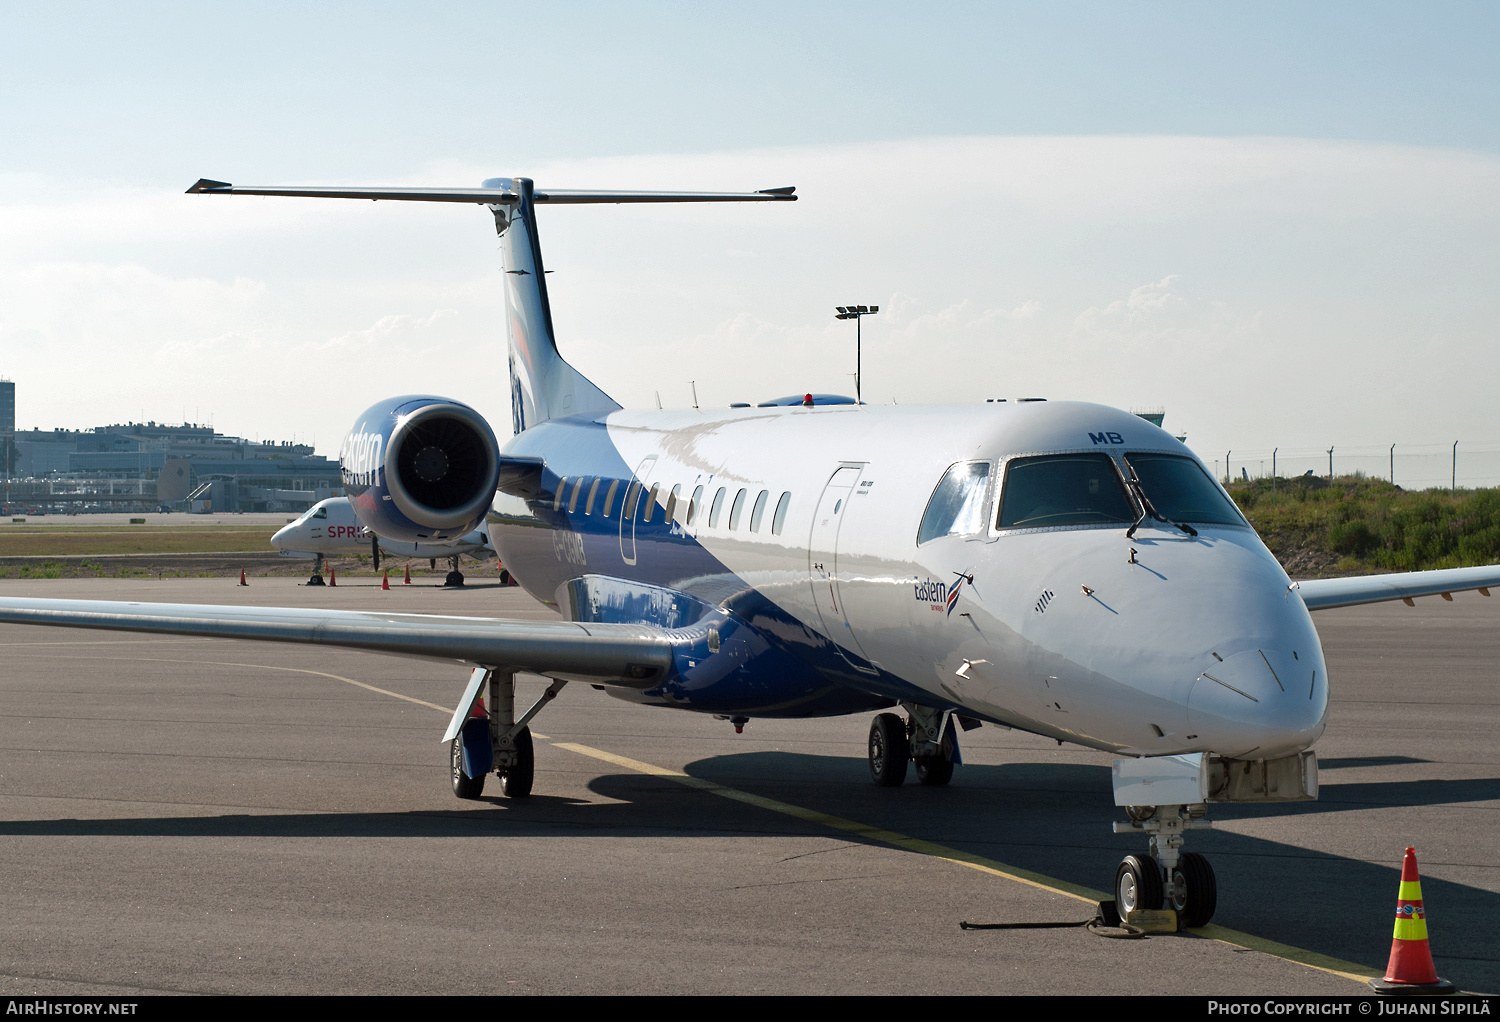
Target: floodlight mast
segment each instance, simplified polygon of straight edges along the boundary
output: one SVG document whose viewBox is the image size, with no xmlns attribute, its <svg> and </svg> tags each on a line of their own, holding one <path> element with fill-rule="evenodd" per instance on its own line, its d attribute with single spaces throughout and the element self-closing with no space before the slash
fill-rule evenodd
<svg viewBox="0 0 1500 1022">
<path fill-rule="evenodd" d="M 862 404 L 861 385 L 861 351 L 862 343 L 860 322 L 863 316 L 878 314 L 879 306 L 848 305 L 836 307 L 836 319 L 842 320 L 851 318 L 856 320 L 856 372 L 855 376 L 856 404 Z"/>
</svg>

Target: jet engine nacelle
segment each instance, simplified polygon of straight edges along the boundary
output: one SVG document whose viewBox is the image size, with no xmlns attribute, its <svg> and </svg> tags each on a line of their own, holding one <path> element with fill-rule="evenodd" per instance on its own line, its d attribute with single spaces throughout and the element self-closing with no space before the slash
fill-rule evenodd
<svg viewBox="0 0 1500 1022">
<path fill-rule="evenodd" d="M 485 519 L 495 494 L 499 471 L 499 447 L 495 436 L 484 418 L 466 404 L 432 396 L 402 396 L 378 403 L 362 413 L 345 439 L 340 457 L 343 486 L 359 519 L 382 538 L 410 542 L 450 539 L 476 529 Z"/>
</svg>

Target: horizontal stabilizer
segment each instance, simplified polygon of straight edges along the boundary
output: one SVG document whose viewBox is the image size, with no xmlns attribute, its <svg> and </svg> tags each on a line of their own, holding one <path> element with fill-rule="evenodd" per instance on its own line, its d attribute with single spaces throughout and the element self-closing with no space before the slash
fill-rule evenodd
<svg viewBox="0 0 1500 1022">
<path fill-rule="evenodd" d="M 505 187 L 461 188 L 266 186 L 240 186 L 209 179 L 200 179 L 187 190 L 187 194 L 223 194 L 360 199 L 368 200 L 453 202 L 492 205 L 515 205 L 519 200 L 518 192 Z M 774 201 L 793 201 L 797 199 L 792 186 L 751 192 L 687 192 L 593 191 L 571 190 L 535 191 L 533 201 L 538 204 L 580 204 Z"/>
<path fill-rule="evenodd" d="M 308 609 L 14 598 L 0 598 L 0 622 L 314 644 L 472 664 L 646 690 L 662 682 L 672 664 L 671 643 L 663 633 L 647 626 Z"/>
<path fill-rule="evenodd" d="M 1418 597 L 1472 590 L 1486 591 L 1493 586 L 1500 587 L 1500 565 L 1310 580 L 1297 583 L 1297 590 L 1310 611 L 1396 600 L 1410 600 Z"/>
</svg>

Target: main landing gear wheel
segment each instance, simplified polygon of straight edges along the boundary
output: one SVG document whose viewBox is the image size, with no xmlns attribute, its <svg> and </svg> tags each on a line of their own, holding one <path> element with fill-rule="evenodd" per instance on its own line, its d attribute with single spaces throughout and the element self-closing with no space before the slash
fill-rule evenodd
<svg viewBox="0 0 1500 1022">
<path fill-rule="evenodd" d="M 478 799 L 482 794 L 485 781 L 484 775 L 473 778 L 468 777 L 463 770 L 462 732 L 451 742 L 450 757 L 452 790 L 456 796 L 462 799 Z"/>
<path fill-rule="evenodd" d="M 1118 868 L 1115 883 L 1115 898 L 1119 915 L 1123 920 L 1131 911 L 1160 909 L 1163 903 L 1163 887 L 1160 869 L 1155 859 L 1148 856 L 1126 856 Z"/>
<path fill-rule="evenodd" d="M 534 746 L 529 727 L 524 727 L 513 737 L 514 749 L 514 760 L 511 765 L 496 771 L 500 779 L 502 794 L 508 798 L 523 798 L 529 796 L 532 790 L 534 777 Z"/>
<path fill-rule="evenodd" d="M 1178 866 L 1172 872 L 1171 881 L 1166 893 L 1166 905 L 1176 911 L 1181 927 L 1194 928 L 1206 925 L 1216 909 L 1216 878 L 1211 866 L 1203 856 L 1195 853 L 1183 853 Z"/>
<path fill-rule="evenodd" d="M 904 782 L 910 755 L 906 723 L 898 714 L 882 713 L 873 718 L 869 734 L 868 752 L 871 775 L 876 784 L 883 786 L 899 786 Z"/>
<path fill-rule="evenodd" d="M 954 762 L 944 754 L 939 756 L 918 758 L 914 760 L 917 778 L 921 784 L 929 786 L 940 786 L 947 785 L 952 779 L 954 772 Z"/>
</svg>

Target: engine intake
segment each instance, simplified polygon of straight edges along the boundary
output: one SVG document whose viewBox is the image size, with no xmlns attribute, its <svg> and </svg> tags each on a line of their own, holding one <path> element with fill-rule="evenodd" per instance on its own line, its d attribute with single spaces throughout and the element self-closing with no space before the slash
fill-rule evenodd
<svg viewBox="0 0 1500 1022">
<path fill-rule="evenodd" d="M 383 538 L 413 541 L 446 538 L 470 531 L 483 521 L 495 494 L 499 471 L 498 441 L 483 417 L 465 404 L 437 397 L 414 396 L 393 399 L 373 406 L 362 415 L 346 439 L 341 457 L 343 480 L 352 505 L 363 522 Z"/>
</svg>

